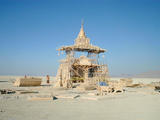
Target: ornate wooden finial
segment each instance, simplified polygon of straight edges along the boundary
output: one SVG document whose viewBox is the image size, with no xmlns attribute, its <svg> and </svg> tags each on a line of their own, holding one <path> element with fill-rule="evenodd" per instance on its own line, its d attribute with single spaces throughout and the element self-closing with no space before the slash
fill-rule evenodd
<svg viewBox="0 0 160 120">
<path fill-rule="evenodd" d="M 84 20 L 82 18 L 81 22 L 81 26 L 82 28 L 84 24 Z"/>
</svg>

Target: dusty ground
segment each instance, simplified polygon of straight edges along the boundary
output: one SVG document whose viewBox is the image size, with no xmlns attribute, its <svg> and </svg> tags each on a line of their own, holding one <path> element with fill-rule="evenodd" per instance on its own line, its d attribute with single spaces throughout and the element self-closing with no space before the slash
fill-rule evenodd
<svg viewBox="0 0 160 120">
<path fill-rule="evenodd" d="M 27 99 L 30 97 L 38 95 L 36 94 L 24 94 L 0 95 L 0 120 L 64 120 L 62 119 L 69 120 L 90 120 L 88 119 L 97 120 L 153 120 L 160 120 L 160 94 L 151 89 L 145 88 L 132 88 L 126 90 L 126 92 L 121 94 L 109 95 L 102 97 L 98 97 L 99 100 L 88 100 L 81 98 L 87 95 L 81 93 L 81 96 L 75 99 L 64 99 L 36 101 L 31 101 Z M 59 90 L 55 89 L 51 86 L 31 87 L 13 87 L 11 78 L 0 78 L 0 89 L 6 88 L 15 89 L 15 90 L 19 89 L 23 89 L 36 90 L 41 92 L 37 94 L 43 95 L 48 94 L 46 95 L 55 94 L 57 90 L 59 94 L 63 94 L 67 93 L 80 94 L 75 89 L 71 90 Z"/>
</svg>

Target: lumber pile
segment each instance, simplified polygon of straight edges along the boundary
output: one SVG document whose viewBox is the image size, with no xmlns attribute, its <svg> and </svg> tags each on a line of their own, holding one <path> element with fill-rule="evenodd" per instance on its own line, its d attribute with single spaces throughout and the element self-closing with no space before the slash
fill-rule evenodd
<svg viewBox="0 0 160 120">
<path fill-rule="evenodd" d="M 19 86 L 17 87 L 24 86 L 40 86 L 42 81 L 42 78 L 28 77 L 30 78 L 20 78 L 16 79 L 15 84 L 14 82 L 14 86 Z"/>
</svg>

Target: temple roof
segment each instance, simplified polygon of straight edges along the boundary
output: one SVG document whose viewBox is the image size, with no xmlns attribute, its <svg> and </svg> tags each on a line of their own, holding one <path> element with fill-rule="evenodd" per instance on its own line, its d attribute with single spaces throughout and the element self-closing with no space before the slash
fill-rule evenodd
<svg viewBox="0 0 160 120">
<path fill-rule="evenodd" d="M 61 51 L 65 50 L 68 51 L 72 50 L 77 51 L 84 51 L 94 53 L 99 53 L 107 51 L 106 50 L 101 48 L 97 46 L 91 45 L 90 43 L 90 39 L 86 37 L 83 27 L 83 23 L 82 22 L 80 31 L 76 39 L 75 38 L 75 42 L 74 45 L 68 46 L 64 46 L 57 50 Z"/>
<path fill-rule="evenodd" d="M 86 38 L 86 37 L 83 27 L 83 22 L 81 25 L 80 33 L 79 31 L 78 38 Z"/>
<path fill-rule="evenodd" d="M 106 52 L 106 50 L 104 49 L 98 48 L 100 47 L 95 46 L 88 44 L 90 45 L 78 45 L 66 46 L 62 47 L 59 49 L 57 50 L 61 51 L 65 50 L 68 51 L 72 50 L 79 51 L 84 51 L 93 53 L 97 53 Z"/>
</svg>

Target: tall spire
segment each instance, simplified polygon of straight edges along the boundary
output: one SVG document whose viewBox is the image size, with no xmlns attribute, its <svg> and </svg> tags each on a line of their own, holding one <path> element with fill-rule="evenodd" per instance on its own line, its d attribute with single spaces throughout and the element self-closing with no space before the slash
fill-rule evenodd
<svg viewBox="0 0 160 120">
<path fill-rule="evenodd" d="M 79 31 L 78 37 L 81 38 L 86 38 L 85 33 L 83 27 L 84 23 L 83 19 L 82 19 L 80 33 Z"/>
<path fill-rule="evenodd" d="M 84 22 L 83 18 L 81 21 L 81 28 L 83 28 Z"/>
<path fill-rule="evenodd" d="M 89 38 L 86 37 L 83 27 L 84 23 L 82 19 L 81 26 L 81 28 L 77 38 L 75 40 L 75 44 L 78 45 L 88 45 L 90 42 Z"/>
</svg>

